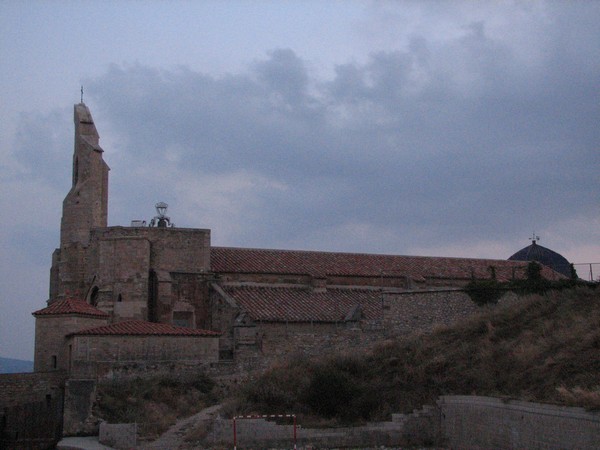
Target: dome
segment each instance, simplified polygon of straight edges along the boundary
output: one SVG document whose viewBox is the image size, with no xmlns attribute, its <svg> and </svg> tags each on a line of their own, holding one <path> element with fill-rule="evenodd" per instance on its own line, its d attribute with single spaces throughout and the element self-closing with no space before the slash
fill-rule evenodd
<svg viewBox="0 0 600 450">
<path fill-rule="evenodd" d="M 532 239 L 532 244 L 518 251 L 508 258 L 509 260 L 518 261 L 535 261 L 551 268 L 555 271 L 569 278 L 572 276 L 571 269 L 571 265 L 568 260 L 561 255 L 547 248 L 537 244 L 536 239 Z"/>
</svg>

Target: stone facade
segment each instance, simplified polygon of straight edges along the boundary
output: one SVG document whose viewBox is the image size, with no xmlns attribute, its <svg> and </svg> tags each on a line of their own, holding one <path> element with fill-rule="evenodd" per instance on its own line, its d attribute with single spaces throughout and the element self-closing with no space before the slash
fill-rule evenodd
<svg viewBox="0 0 600 450">
<path fill-rule="evenodd" d="M 219 341 L 218 337 L 200 339 L 193 336 L 139 336 L 73 335 L 69 337 L 68 344 L 72 348 L 73 368 L 70 377 L 77 378 L 106 379 L 125 378 L 130 374 L 136 376 L 141 374 L 152 375 L 168 375 L 174 367 L 180 367 L 187 364 L 198 372 L 209 368 L 210 364 L 218 361 L 219 351 Z"/>
<path fill-rule="evenodd" d="M 72 297 L 84 302 L 92 316 L 78 313 L 86 309 L 76 303 L 68 315 L 46 310 L 36 316 L 35 370 L 67 370 L 74 376 L 115 377 L 128 376 L 135 370 L 158 373 L 168 364 L 180 367 L 204 367 L 218 363 L 244 373 L 263 368 L 279 360 L 302 355 L 310 357 L 331 352 L 358 351 L 370 348 L 378 342 L 398 335 L 431 330 L 437 325 L 453 323 L 480 310 L 461 289 L 471 279 L 496 277 L 500 281 L 523 277 L 526 264 L 518 261 L 361 254 L 213 247 L 209 229 L 170 228 L 164 220 L 148 228 L 138 221 L 129 227 L 107 225 L 108 197 L 108 167 L 103 160 L 98 134 L 89 110 L 83 103 L 74 108 L 75 137 L 72 186 L 63 203 L 60 246 L 52 256 L 49 308 Z M 103 323 L 114 325 L 131 320 L 182 327 L 188 329 L 217 331 L 221 335 L 203 338 L 165 335 L 155 330 L 142 336 L 119 332 L 93 336 L 80 333 Z M 553 279 L 557 274 L 544 267 L 544 275 Z"/>
<path fill-rule="evenodd" d="M 68 372 L 71 368 L 72 364 L 72 346 L 67 340 L 67 335 L 73 332 L 106 324 L 109 317 L 92 317 L 76 315 L 68 315 L 62 316 L 37 316 L 35 326 L 35 336 L 34 371 L 49 371 L 60 370 Z"/>
<path fill-rule="evenodd" d="M 111 227 L 92 230 L 91 235 L 89 272 L 85 276 L 89 280 L 87 301 L 113 315 L 115 321 L 133 318 L 172 324 L 178 312 L 197 312 L 206 301 L 202 294 L 206 284 L 204 277 L 210 268 L 210 230 L 173 228 Z M 176 276 L 181 273 L 191 275 L 187 279 L 198 278 L 205 284 L 190 296 L 183 286 L 186 277 Z M 188 325 L 197 328 L 207 328 L 206 319 L 203 314 L 191 314 Z"/>
<path fill-rule="evenodd" d="M 54 398 L 60 395 L 61 390 L 67 376 L 65 371 L 54 371 L 52 372 L 22 373 L 12 374 L 0 374 L 0 411 L 5 407 L 20 404 L 43 401 L 49 398 Z"/>
</svg>

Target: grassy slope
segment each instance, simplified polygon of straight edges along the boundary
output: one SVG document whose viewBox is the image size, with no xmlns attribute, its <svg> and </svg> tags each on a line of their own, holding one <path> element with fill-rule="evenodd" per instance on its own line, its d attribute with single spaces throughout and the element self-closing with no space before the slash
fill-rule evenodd
<svg viewBox="0 0 600 450">
<path fill-rule="evenodd" d="M 220 394 L 211 379 L 205 376 L 199 376 L 191 380 L 181 380 L 173 378 L 151 379 L 137 379 L 129 381 L 113 383 L 101 383 L 98 387 L 94 412 L 96 416 L 110 423 L 138 423 L 140 434 L 147 437 L 155 437 L 161 434 L 181 418 L 191 416 L 202 409 L 218 402 L 220 398 Z"/>
<path fill-rule="evenodd" d="M 239 394 L 236 408 L 237 412 L 274 413 L 292 411 L 302 414 L 308 419 L 349 422 L 383 419 L 393 412 L 407 412 L 433 402 L 441 394 L 489 395 L 560 404 L 577 405 L 595 409 L 600 408 L 600 290 L 583 288 L 550 293 L 523 299 L 519 305 L 508 308 L 498 308 L 453 327 L 440 329 L 430 334 L 387 342 L 368 356 L 340 356 L 329 360 L 296 362 L 292 365 L 275 367 Z"/>
</svg>

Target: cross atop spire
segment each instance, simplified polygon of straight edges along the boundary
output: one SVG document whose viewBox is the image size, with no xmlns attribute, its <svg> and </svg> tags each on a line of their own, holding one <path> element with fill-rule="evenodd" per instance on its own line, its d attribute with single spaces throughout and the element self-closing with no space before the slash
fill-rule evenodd
<svg viewBox="0 0 600 450">
<path fill-rule="evenodd" d="M 533 244 L 534 244 L 541 239 L 540 238 L 540 237 L 535 234 L 535 232 L 533 232 L 532 237 L 528 239 L 531 240 Z"/>
</svg>

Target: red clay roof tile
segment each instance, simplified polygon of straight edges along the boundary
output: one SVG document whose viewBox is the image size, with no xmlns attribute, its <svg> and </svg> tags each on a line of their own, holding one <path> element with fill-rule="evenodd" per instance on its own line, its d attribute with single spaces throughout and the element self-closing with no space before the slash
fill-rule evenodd
<svg viewBox="0 0 600 450">
<path fill-rule="evenodd" d="M 508 281 L 514 277 L 520 278 L 524 276 L 527 263 L 504 260 L 466 258 L 387 255 L 284 250 L 211 247 L 211 267 L 214 272 L 231 273 L 260 273 L 310 275 L 319 277 L 334 276 L 364 276 L 368 277 L 391 276 L 407 276 L 417 281 L 435 278 L 440 279 L 460 279 L 467 280 L 473 277 L 484 279 L 490 277 L 489 267 L 493 266 L 496 271 L 496 276 L 499 281 Z M 563 276 L 544 266 L 542 274 L 549 279 L 555 279 Z"/>
<path fill-rule="evenodd" d="M 222 286 L 223 290 L 241 306 L 254 321 L 280 322 L 343 322 L 350 312 L 358 306 L 361 310 L 362 318 L 368 320 L 377 320 L 382 318 L 382 308 L 381 293 L 375 290 L 357 289 L 346 289 L 328 288 L 326 292 L 314 292 L 304 287 L 275 287 L 253 286 Z"/>
<path fill-rule="evenodd" d="M 32 313 L 35 316 L 59 315 L 68 314 L 73 314 L 89 316 L 108 317 L 109 315 L 105 312 L 98 309 L 82 300 L 71 298 L 55 301 L 51 303 L 45 308 L 39 310 Z"/>
<path fill-rule="evenodd" d="M 69 336 L 74 335 L 108 335 L 121 336 L 125 335 L 130 336 L 134 335 L 145 336 L 153 335 L 156 336 L 220 336 L 221 333 L 209 330 L 197 329 L 182 327 L 161 323 L 154 323 L 136 320 L 129 320 L 108 325 L 79 331 L 69 334 Z"/>
</svg>

